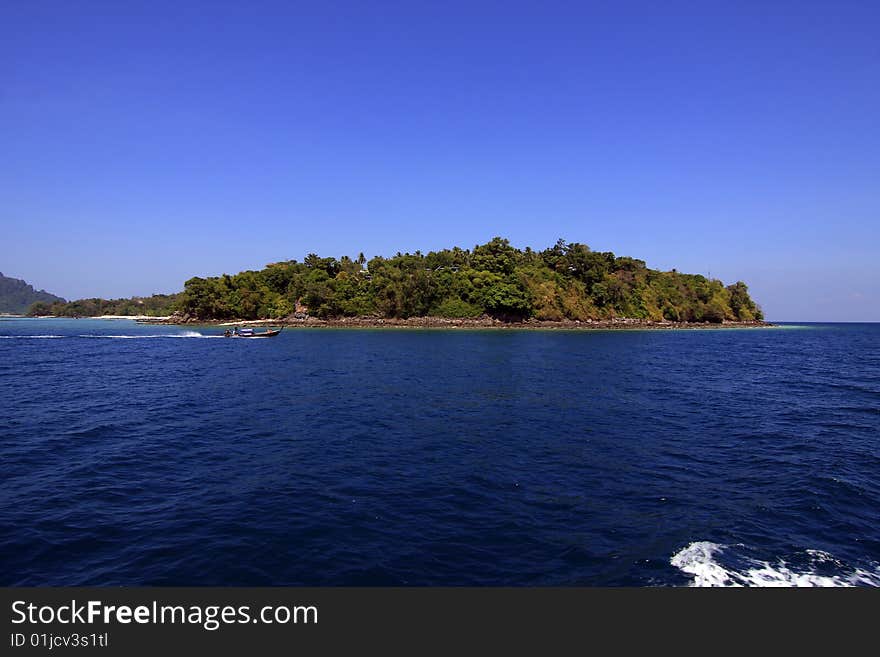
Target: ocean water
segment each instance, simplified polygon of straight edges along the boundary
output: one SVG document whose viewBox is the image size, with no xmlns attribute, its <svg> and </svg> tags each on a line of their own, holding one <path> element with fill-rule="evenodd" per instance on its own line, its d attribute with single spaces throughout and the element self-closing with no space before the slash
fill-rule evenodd
<svg viewBox="0 0 880 657">
<path fill-rule="evenodd" d="M 269 340 L 225 340 L 218 329 L 135 325 L 134 321 L 3 319 L 0 328 L 0 585 L 721 585 L 880 585 L 880 325 L 834 324 L 739 330 L 577 332 L 537 331 L 296 329 Z"/>
</svg>

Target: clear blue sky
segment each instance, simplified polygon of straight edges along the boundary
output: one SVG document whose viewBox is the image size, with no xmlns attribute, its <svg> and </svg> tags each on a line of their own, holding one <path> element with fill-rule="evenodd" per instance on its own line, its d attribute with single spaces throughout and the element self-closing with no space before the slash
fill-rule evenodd
<svg viewBox="0 0 880 657">
<path fill-rule="evenodd" d="M 481 243 L 498 234 L 518 245 L 542 248 L 561 238 L 645 259 L 651 267 L 708 273 L 725 281 L 745 280 L 771 320 L 880 320 L 880 2 L 582 2 L 87 2 L 8 0 L 0 5 L 0 271 L 69 298 L 175 292 L 189 276 L 230 273 L 316 252 L 322 255 L 373 255 Z"/>
</svg>

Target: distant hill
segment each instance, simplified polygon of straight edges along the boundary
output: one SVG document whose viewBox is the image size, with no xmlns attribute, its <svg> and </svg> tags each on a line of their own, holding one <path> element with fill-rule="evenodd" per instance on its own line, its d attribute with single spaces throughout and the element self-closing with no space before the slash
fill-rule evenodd
<svg viewBox="0 0 880 657">
<path fill-rule="evenodd" d="M 7 277 L 0 273 L 0 313 L 9 313 L 22 314 L 26 312 L 31 305 L 36 302 L 64 302 L 64 299 L 43 290 L 36 290 L 29 284 L 23 280 Z"/>
</svg>

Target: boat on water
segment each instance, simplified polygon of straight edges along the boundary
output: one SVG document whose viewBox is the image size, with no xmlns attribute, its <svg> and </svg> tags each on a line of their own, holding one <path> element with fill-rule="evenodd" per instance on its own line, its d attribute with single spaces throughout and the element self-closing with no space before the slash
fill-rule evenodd
<svg viewBox="0 0 880 657">
<path fill-rule="evenodd" d="M 236 327 L 231 330 L 227 329 L 224 334 L 224 337 L 231 338 L 268 338 L 277 336 L 283 330 L 283 326 L 277 329 L 267 329 L 266 331 L 256 332 L 252 327 Z"/>
</svg>

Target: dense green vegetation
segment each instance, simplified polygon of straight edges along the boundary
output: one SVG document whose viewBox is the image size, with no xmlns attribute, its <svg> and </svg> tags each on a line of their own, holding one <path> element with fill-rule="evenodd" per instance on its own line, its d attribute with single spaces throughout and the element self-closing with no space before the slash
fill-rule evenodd
<svg viewBox="0 0 880 657">
<path fill-rule="evenodd" d="M 156 295 L 149 297 L 134 297 L 127 299 L 118 299 L 108 300 L 96 298 L 82 299 L 69 302 L 57 302 L 53 303 L 37 302 L 30 307 L 28 314 L 32 316 L 42 316 L 49 315 L 69 317 L 97 317 L 105 315 L 144 315 L 156 317 L 170 315 L 177 307 L 177 302 L 181 294 L 171 295 Z"/>
<path fill-rule="evenodd" d="M 175 310 L 200 319 L 244 319 L 283 318 L 300 311 L 321 318 L 364 316 L 403 318 L 418 316 L 471 317 L 486 315 L 505 320 L 576 320 L 624 318 L 719 323 L 726 320 L 748 321 L 762 318 L 761 311 L 750 297 L 744 282 L 729 285 L 703 276 L 653 270 L 640 260 L 590 250 L 586 245 L 561 241 L 542 251 L 516 249 L 505 239 L 495 238 L 470 250 L 457 248 L 428 253 L 400 254 L 390 258 L 323 258 L 311 253 L 302 263 L 294 260 L 270 264 L 262 270 L 207 278 L 196 277 L 186 281 L 184 291 L 177 295 L 118 301 L 83 300 L 49 308 L 51 312 L 64 315 L 133 314 L 168 314 Z"/>
<path fill-rule="evenodd" d="M 0 312 L 17 314 L 26 312 L 31 305 L 36 302 L 64 302 L 64 300 L 43 290 L 36 290 L 29 284 L 23 280 L 7 277 L 0 273 Z"/>
<path fill-rule="evenodd" d="M 742 281 L 728 287 L 702 276 L 650 270 L 643 261 L 606 252 L 592 252 L 586 245 L 561 241 L 545 251 L 517 250 L 506 239 L 496 238 L 471 250 L 456 248 L 427 253 L 399 254 L 390 258 L 375 257 L 366 264 L 363 257 L 322 258 L 312 253 L 301 264 L 295 260 L 271 264 L 262 270 L 210 278 L 194 278 L 187 281 L 180 302 L 181 310 L 199 318 L 279 318 L 293 313 L 300 301 L 311 315 L 323 318 L 350 316 L 412 317 L 419 316 L 472 317 L 484 314 L 503 319 L 578 320 L 624 317 L 657 320 L 713 322 L 761 319 L 762 315 Z"/>
</svg>

